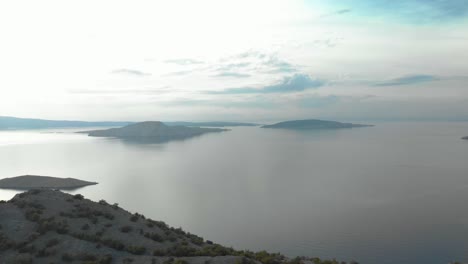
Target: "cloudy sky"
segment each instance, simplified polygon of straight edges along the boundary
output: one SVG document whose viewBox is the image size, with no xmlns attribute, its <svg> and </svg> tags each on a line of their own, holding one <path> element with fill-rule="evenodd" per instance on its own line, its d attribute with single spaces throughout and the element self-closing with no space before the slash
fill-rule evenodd
<svg viewBox="0 0 468 264">
<path fill-rule="evenodd" d="M 293 0 L 179 1 L 123 1 L 115 0 L 85 1 L 29 1 L 0 1 L 0 115 L 62 119 L 104 120 L 201 120 L 264 121 L 303 118 L 325 118 L 341 120 L 468 120 L 468 5 L 465 0 L 320 0 L 297 1 Z"/>
</svg>

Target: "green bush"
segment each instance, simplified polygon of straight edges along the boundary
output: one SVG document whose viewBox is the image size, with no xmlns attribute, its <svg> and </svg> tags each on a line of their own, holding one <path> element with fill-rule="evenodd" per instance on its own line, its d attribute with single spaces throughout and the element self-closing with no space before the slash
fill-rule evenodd
<svg viewBox="0 0 468 264">
<path fill-rule="evenodd" d="M 73 196 L 74 199 L 79 200 L 83 200 L 84 198 L 84 196 L 80 194 L 77 194 Z"/>
<path fill-rule="evenodd" d="M 167 252 L 163 249 L 155 249 L 153 252 L 153 256 L 166 256 L 167 254 Z"/>
<path fill-rule="evenodd" d="M 66 262 L 71 262 L 75 260 L 73 256 L 69 253 L 64 253 L 62 256 L 62 260 Z"/>
<path fill-rule="evenodd" d="M 139 218 L 140 217 L 136 214 L 135 214 L 130 217 L 130 221 L 135 222 L 137 222 Z"/>
<path fill-rule="evenodd" d="M 55 238 L 51 239 L 46 243 L 46 246 L 47 248 L 52 247 L 59 244 L 59 240 Z"/>
<path fill-rule="evenodd" d="M 126 251 L 132 254 L 137 255 L 142 255 L 146 252 L 146 248 L 141 246 L 130 246 L 126 248 Z"/>
<path fill-rule="evenodd" d="M 124 233 L 128 233 L 132 231 L 132 227 L 130 226 L 124 226 L 120 228 L 120 231 Z"/>
<path fill-rule="evenodd" d="M 159 234 L 155 233 L 145 233 L 144 235 L 145 237 L 150 239 L 156 242 L 163 242 L 164 240 Z"/>
</svg>

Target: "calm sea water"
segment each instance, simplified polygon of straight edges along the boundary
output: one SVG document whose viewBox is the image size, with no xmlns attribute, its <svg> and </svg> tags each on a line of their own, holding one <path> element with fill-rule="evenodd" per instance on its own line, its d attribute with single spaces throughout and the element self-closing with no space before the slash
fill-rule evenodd
<svg viewBox="0 0 468 264">
<path fill-rule="evenodd" d="M 161 144 L 133 144 L 114 139 L 92 138 L 65 130 L 49 130 L 0 132 L 0 178 L 29 174 L 70 177 L 99 182 L 97 186 L 86 187 L 76 191 L 94 200 L 104 199 L 112 203 L 117 202 L 123 207 L 199 235 L 207 239 L 239 249 L 267 250 L 293 256 L 305 255 L 346 260 L 356 259 L 361 263 L 447 263 L 453 260 L 468 261 L 468 142 L 459 139 L 468 134 L 468 123 L 383 123 L 375 127 L 333 131 L 301 132 L 255 128 L 235 128 L 231 131 Z M 14 191 L 0 190 L 0 199 L 9 199 L 14 195 Z"/>
</svg>

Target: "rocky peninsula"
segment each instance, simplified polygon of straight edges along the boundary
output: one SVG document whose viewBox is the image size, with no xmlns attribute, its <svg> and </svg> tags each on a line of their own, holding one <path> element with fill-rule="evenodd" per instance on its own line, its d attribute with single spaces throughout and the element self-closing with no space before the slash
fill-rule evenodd
<svg viewBox="0 0 468 264">
<path fill-rule="evenodd" d="M 72 178 L 60 178 L 47 176 L 25 175 L 21 176 L 1 179 L 0 182 L 0 188 L 7 189 L 27 190 L 32 189 L 42 189 L 46 188 L 51 189 L 75 189 L 91 185 L 96 185 L 96 182 L 90 182 L 76 179 Z"/>
</svg>

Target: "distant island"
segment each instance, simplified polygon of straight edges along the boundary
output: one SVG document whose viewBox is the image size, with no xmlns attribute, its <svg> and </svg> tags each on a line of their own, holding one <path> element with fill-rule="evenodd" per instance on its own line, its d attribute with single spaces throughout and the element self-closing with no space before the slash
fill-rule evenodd
<svg viewBox="0 0 468 264">
<path fill-rule="evenodd" d="M 0 182 L 0 188 L 5 189 L 16 189 L 20 190 L 37 189 L 47 188 L 52 189 L 75 189 L 91 185 L 96 185 L 96 182 L 90 182 L 76 179 L 72 178 L 60 178 L 47 176 L 25 175 L 21 176 L 1 179 Z"/>
<path fill-rule="evenodd" d="M 464 140 L 468 140 L 468 136 L 464 137 L 462 139 Z"/>
<path fill-rule="evenodd" d="M 300 257 L 291 259 L 278 253 L 269 253 L 265 251 L 255 252 L 244 250 L 238 250 L 220 245 L 178 228 L 174 228 L 161 221 L 155 221 L 137 213 L 131 213 L 121 208 L 116 204 L 111 204 L 103 200 L 93 202 L 78 194 L 73 195 L 53 190 L 35 190 L 18 194 L 9 201 L 0 201 L 0 263 L 12 264 L 19 263 L 78 263 L 101 264 L 199 264 L 207 263 L 216 264 L 337 264 L 347 263 L 334 260 L 322 260 L 318 258 Z M 352 260 L 349 264 L 357 264 Z"/>
<path fill-rule="evenodd" d="M 165 122 L 163 123 L 169 126 L 188 126 L 193 127 L 191 126 L 202 127 L 228 127 L 249 126 L 258 126 L 258 124 L 252 123 L 231 122 L 216 121 L 210 122 L 192 122 L 177 121 L 173 122 Z"/>
<path fill-rule="evenodd" d="M 370 127 L 374 125 L 355 124 L 351 123 L 344 123 L 333 121 L 320 120 L 314 119 L 310 119 L 308 120 L 299 120 L 287 121 L 274 124 L 270 125 L 265 125 L 261 128 L 272 128 L 283 129 L 306 130 L 329 129 L 342 129 L 347 128 L 366 127 Z"/>
<path fill-rule="evenodd" d="M 120 128 L 113 128 L 104 130 L 84 131 L 79 133 L 85 133 L 92 137 L 111 137 L 124 139 L 138 141 L 159 142 L 163 142 L 172 140 L 189 138 L 207 133 L 220 132 L 227 131 L 227 129 L 213 128 L 188 127 L 186 126 L 170 126 L 158 121 L 147 121 L 128 125 Z"/>
<path fill-rule="evenodd" d="M 130 124 L 130 122 L 114 122 L 108 121 L 96 122 L 78 121 L 56 120 L 35 119 L 27 118 L 18 118 L 14 117 L 0 116 L 0 130 L 9 130 L 32 129 L 60 128 L 68 128 L 91 127 L 113 127 L 118 126 L 118 127 Z"/>
</svg>

